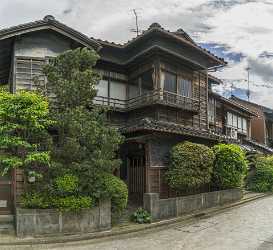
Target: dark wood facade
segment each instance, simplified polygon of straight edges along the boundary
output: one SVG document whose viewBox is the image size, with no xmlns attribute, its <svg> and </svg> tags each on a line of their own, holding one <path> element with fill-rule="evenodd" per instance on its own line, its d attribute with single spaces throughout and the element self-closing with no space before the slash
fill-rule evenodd
<svg viewBox="0 0 273 250">
<path fill-rule="evenodd" d="M 168 167 L 168 155 L 170 150 L 176 143 L 187 140 L 212 145 L 220 141 L 240 143 L 239 138 L 227 134 L 226 120 L 228 112 L 244 118 L 249 126 L 249 119 L 254 114 L 247 109 L 209 91 L 209 78 L 208 71 L 225 66 L 226 62 L 199 46 L 181 29 L 175 32 L 165 30 L 158 24 L 153 24 L 143 34 L 123 45 L 108 42 L 87 37 L 57 21 L 52 16 L 47 16 L 43 20 L 14 27 L 0 31 L 0 59 L 5 58 L 5 64 L 0 63 L 0 83 L 9 83 L 11 91 L 15 91 L 19 89 L 35 89 L 33 78 L 38 76 L 41 81 L 45 81 L 41 70 L 48 57 L 55 56 L 69 49 L 80 47 L 88 47 L 97 50 L 100 55 L 96 68 L 101 75 L 102 79 L 98 85 L 98 94 L 94 101 L 94 105 L 104 105 L 111 108 L 108 114 L 109 125 L 117 127 L 126 137 L 126 143 L 121 147 L 120 154 L 123 161 L 120 171 L 120 176 L 128 184 L 131 200 L 140 201 L 144 192 L 159 192 L 163 198 L 172 195 L 166 183 L 164 175 Z M 17 196 L 22 192 L 24 179 L 19 171 L 15 175 L 17 180 L 14 185 L 14 201 L 18 201 Z M 209 99 L 214 99 L 215 106 L 213 122 L 209 114 Z M 241 131 L 243 137 L 249 137 L 249 128 Z"/>
</svg>

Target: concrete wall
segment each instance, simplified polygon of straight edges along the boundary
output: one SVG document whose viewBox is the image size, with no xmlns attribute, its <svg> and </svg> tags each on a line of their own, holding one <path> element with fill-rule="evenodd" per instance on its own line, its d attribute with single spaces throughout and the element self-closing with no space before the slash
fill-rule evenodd
<svg viewBox="0 0 273 250">
<path fill-rule="evenodd" d="M 18 237 L 37 236 L 47 235 L 68 234 L 89 233 L 99 231 L 107 230 L 111 229 L 111 201 L 103 201 L 105 202 L 100 202 L 99 206 L 95 207 L 91 209 L 84 209 L 79 212 L 61 212 L 55 209 L 26 209 L 16 208 L 16 233 Z"/>
<path fill-rule="evenodd" d="M 159 199 L 159 193 L 148 193 L 144 194 L 144 209 L 148 211 L 151 215 L 153 220 L 158 220 L 163 219 L 180 216 L 186 214 L 200 210 L 238 201 L 242 198 L 242 191 L 239 189 L 232 189 L 228 190 L 225 190 L 199 194 L 182 197 L 173 198 L 165 199 Z"/>
</svg>

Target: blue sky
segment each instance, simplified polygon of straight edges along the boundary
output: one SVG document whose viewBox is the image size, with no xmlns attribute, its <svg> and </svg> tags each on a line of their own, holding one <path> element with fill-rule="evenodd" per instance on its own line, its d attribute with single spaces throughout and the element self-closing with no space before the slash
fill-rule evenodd
<svg viewBox="0 0 273 250">
<path fill-rule="evenodd" d="M 136 9 L 139 15 L 139 25 L 142 30 L 147 29 L 152 22 L 159 22 L 164 28 L 175 31 L 179 28 L 183 28 L 199 44 L 228 61 L 229 65 L 214 75 L 224 80 L 224 84 L 216 88 L 217 92 L 224 95 L 229 95 L 233 85 L 233 94 L 243 97 L 247 87 L 247 75 L 246 68 L 250 66 L 250 77 L 251 101 L 273 107 L 273 18 L 273 0 L 164 0 L 102 0 L 26 0 L 1 0 L 0 13 L 0 28 L 4 28 L 22 23 L 41 19 L 48 14 L 54 15 L 57 19 L 78 30 L 90 36 L 117 42 L 124 42 L 136 35 L 129 30 L 136 27 L 132 9 Z"/>
</svg>

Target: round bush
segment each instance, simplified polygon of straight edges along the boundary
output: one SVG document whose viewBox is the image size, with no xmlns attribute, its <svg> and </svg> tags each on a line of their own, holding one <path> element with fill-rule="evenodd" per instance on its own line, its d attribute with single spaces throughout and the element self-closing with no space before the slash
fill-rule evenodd
<svg viewBox="0 0 273 250">
<path fill-rule="evenodd" d="M 57 192 L 61 195 L 72 194 L 76 192 L 78 188 L 79 184 L 79 180 L 78 177 L 70 174 L 66 174 L 63 176 L 57 177 L 55 180 L 55 187 Z"/>
<path fill-rule="evenodd" d="M 105 173 L 103 175 L 103 179 L 104 187 L 108 195 L 111 199 L 112 209 L 113 212 L 117 212 L 119 213 L 123 211 L 127 206 L 128 198 L 128 189 L 126 184 L 119 178 L 111 174 Z"/>
<path fill-rule="evenodd" d="M 173 147 L 170 153 L 170 167 L 167 173 L 167 179 L 170 186 L 177 191 L 190 189 L 199 187 L 210 182 L 213 167 L 214 155 L 213 151 L 208 147 L 204 145 L 188 142 L 180 143 Z"/>
<path fill-rule="evenodd" d="M 92 199 L 91 197 L 83 196 L 78 196 L 80 197 L 74 196 L 68 196 L 66 197 L 59 197 L 51 198 L 53 207 L 56 208 L 57 208 L 62 211 L 77 211 L 86 208 L 91 208 L 93 205 Z"/>
<path fill-rule="evenodd" d="M 234 188 L 242 186 L 243 179 L 247 171 L 247 160 L 244 152 L 238 145 L 230 144 L 220 144 L 214 146 L 213 149 L 215 156 L 214 166 L 213 173 L 213 183 L 217 188 L 224 189 Z"/>
<path fill-rule="evenodd" d="M 273 191 L 273 156 L 269 157 L 261 157 L 256 160 L 255 171 L 248 179 L 247 188 L 252 191 L 259 192 L 269 192 Z"/>
</svg>

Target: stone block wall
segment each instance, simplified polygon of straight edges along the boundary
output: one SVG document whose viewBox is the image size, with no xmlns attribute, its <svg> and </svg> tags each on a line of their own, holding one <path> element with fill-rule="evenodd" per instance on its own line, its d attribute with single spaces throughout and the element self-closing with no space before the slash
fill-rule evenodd
<svg viewBox="0 0 273 250">
<path fill-rule="evenodd" d="M 242 198 L 243 194 L 241 189 L 229 189 L 231 190 L 226 190 L 204 193 L 199 194 L 173 198 L 165 199 L 160 199 L 158 193 L 148 193 L 144 194 L 144 209 L 148 211 L 151 215 L 153 220 L 157 220 L 180 216 L 186 214 L 194 212 L 200 210 L 215 207 L 221 205 L 238 201 Z"/>
<path fill-rule="evenodd" d="M 102 201 L 98 206 L 91 209 L 84 209 L 78 212 L 61 212 L 55 209 L 28 209 L 16 208 L 16 232 L 18 237 L 37 236 L 49 235 L 68 234 L 89 233 L 111 229 L 111 201 Z"/>
</svg>

